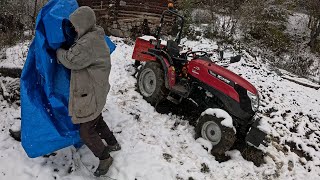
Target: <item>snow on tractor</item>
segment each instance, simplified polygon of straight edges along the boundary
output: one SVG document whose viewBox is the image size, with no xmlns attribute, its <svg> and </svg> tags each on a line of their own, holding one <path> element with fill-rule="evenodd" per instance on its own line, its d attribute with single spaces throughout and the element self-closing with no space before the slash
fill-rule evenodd
<svg viewBox="0 0 320 180">
<path fill-rule="evenodd" d="M 266 134 L 258 129 L 259 121 L 255 121 L 255 115 L 259 105 L 259 98 L 257 89 L 245 79 L 234 73 L 216 64 L 209 59 L 206 52 L 202 51 L 192 51 L 181 53 L 179 46 L 181 39 L 184 22 L 184 17 L 173 10 L 168 9 L 163 12 L 155 37 L 144 37 L 136 39 L 134 50 L 132 58 L 138 62 L 145 62 L 143 66 L 139 71 L 137 79 L 137 84 L 138 90 L 147 102 L 155 106 L 164 100 L 168 100 L 176 104 L 181 103 L 183 99 L 190 99 L 197 104 L 197 108 L 202 112 L 196 124 L 196 138 L 201 137 L 211 142 L 213 146 L 211 154 L 223 154 L 232 147 L 237 138 L 257 147 L 264 142 Z M 173 15 L 179 18 L 179 31 L 175 40 L 169 40 L 166 42 L 160 40 L 162 27 L 166 15 Z"/>
</svg>

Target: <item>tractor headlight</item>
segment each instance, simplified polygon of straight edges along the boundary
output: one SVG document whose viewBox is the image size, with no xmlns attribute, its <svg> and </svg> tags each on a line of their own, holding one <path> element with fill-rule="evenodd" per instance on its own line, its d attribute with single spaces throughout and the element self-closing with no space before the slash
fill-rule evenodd
<svg viewBox="0 0 320 180">
<path fill-rule="evenodd" d="M 255 112 L 258 110 L 259 106 L 259 96 L 252 93 L 248 91 L 247 90 L 247 94 L 251 101 L 252 110 Z"/>
</svg>

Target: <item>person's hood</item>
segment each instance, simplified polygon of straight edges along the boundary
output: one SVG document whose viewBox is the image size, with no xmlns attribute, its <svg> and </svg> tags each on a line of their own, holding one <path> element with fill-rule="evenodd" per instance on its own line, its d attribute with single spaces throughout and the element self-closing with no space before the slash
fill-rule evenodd
<svg viewBox="0 0 320 180">
<path fill-rule="evenodd" d="M 79 38 L 81 37 L 96 26 L 96 17 L 94 12 L 90 7 L 86 6 L 81 6 L 83 7 L 80 7 L 70 15 L 70 21 L 74 27 L 78 34 L 77 38 Z"/>
</svg>

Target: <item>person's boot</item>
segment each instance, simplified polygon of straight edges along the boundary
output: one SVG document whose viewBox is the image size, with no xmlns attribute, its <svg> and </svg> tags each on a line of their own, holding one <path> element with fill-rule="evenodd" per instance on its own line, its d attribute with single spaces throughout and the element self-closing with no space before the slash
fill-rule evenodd
<svg viewBox="0 0 320 180">
<path fill-rule="evenodd" d="M 108 145 L 107 144 L 106 151 L 109 153 L 113 151 L 117 151 L 121 150 L 121 147 L 119 143 L 114 144 L 116 145 Z"/>
<path fill-rule="evenodd" d="M 109 169 L 112 164 L 113 160 L 114 159 L 110 156 L 109 158 L 102 160 L 100 160 L 99 165 L 97 169 L 94 173 L 95 176 L 98 177 L 104 175 L 108 172 Z"/>
<path fill-rule="evenodd" d="M 16 140 L 16 141 L 21 142 L 21 131 L 14 131 L 10 129 L 9 130 L 10 136 Z"/>
</svg>

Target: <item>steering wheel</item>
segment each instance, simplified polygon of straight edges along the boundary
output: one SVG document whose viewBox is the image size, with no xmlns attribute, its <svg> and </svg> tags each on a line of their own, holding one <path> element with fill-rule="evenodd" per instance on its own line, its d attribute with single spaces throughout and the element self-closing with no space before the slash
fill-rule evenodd
<svg viewBox="0 0 320 180">
<path fill-rule="evenodd" d="M 198 58 L 202 57 L 207 56 L 207 52 L 203 51 L 190 51 L 192 52 L 187 52 L 186 55 L 187 57 L 194 58 Z"/>
</svg>

